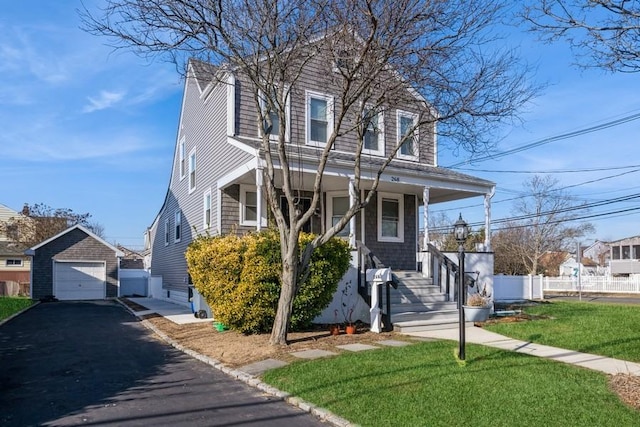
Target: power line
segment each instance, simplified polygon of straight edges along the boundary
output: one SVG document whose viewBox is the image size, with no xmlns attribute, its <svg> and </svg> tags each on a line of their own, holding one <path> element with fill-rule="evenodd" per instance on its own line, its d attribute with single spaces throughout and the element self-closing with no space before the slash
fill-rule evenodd
<svg viewBox="0 0 640 427">
<path fill-rule="evenodd" d="M 581 173 L 603 171 L 617 170 L 635 168 L 640 168 L 640 165 L 627 165 L 629 166 L 607 167 L 575 169 L 562 169 L 556 170 L 536 171 L 514 170 L 495 170 L 471 168 L 451 167 L 453 169 L 464 171 L 476 172 L 493 173 L 501 173 L 524 174 L 553 174 L 576 173 Z"/>
<path fill-rule="evenodd" d="M 616 126 L 629 122 L 640 119 L 640 113 L 636 113 L 618 119 L 609 121 L 601 124 L 577 130 L 546 138 L 508 150 L 465 161 L 459 162 L 445 167 L 449 168 L 455 168 L 462 165 L 496 159 L 554 142 L 579 136 Z"/>
</svg>

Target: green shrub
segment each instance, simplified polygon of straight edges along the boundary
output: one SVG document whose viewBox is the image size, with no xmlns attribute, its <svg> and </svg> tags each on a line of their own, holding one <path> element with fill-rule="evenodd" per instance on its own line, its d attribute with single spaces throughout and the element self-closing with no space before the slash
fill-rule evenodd
<svg viewBox="0 0 640 427">
<path fill-rule="evenodd" d="M 279 236 L 275 230 L 270 229 L 257 233 L 252 233 L 242 236 L 231 235 L 223 236 L 201 236 L 194 240 L 187 249 L 186 256 L 190 275 L 196 289 L 202 294 L 213 311 L 215 319 L 234 329 L 246 333 L 270 332 L 274 320 L 281 287 L 281 260 Z M 313 252 L 310 267 L 310 274 L 307 280 L 301 284 L 294 300 L 290 326 L 293 331 L 307 328 L 312 321 L 331 302 L 339 281 L 348 269 L 350 256 L 348 244 L 342 239 L 335 238 Z M 298 239 L 302 250 L 315 236 L 304 232 Z"/>
</svg>

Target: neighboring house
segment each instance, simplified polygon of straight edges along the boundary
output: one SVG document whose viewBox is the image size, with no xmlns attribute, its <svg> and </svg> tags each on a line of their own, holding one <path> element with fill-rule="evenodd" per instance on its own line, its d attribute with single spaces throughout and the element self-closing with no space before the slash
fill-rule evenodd
<svg viewBox="0 0 640 427">
<path fill-rule="evenodd" d="M 611 250 L 609 244 L 600 240 L 596 240 L 595 242 L 583 250 L 583 257 L 591 260 L 600 267 L 604 267 L 608 266 L 610 259 L 611 254 Z"/>
<path fill-rule="evenodd" d="M 119 296 L 119 260 L 124 254 L 118 249 L 105 241 L 81 225 L 75 225 L 29 249 L 25 253 L 32 257 L 31 298 L 36 299 L 48 298 L 52 296 L 60 300 L 89 300 L 110 298 Z"/>
<path fill-rule="evenodd" d="M 31 268 L 30 258 L 23 253 L 26 248 L 17 243 L 12 241 L 6 234 L 0 232 L 0 282 L 5 282 L 5 284 L 11 282 L 24 288 L 28 288 L 30 277 L 30 266 Z M 12 218 L 19 216 L 21 214 L 0 203 L 0 222 L 6 223 Z"/>
<path fill-rule="evenodd" d="M 120 261 L 120 269 L 144 269 L 144 255 L 139 252 L 128 249 L 121 245 L 117 245 L 118 250 L 120 250 L 124 254 Z"/>
<path fill-rule="evenodd" d="M 223 82 L 210 77 L 222 71 L 201 62 L 191 61 L 188 68 L 168 189 L 162 207 L 147 232 L 146 242 L 150 251 L 151 276 L 161 276 L 164 298 L 187 303 L 189 278 L 184 254 L 190 242 L 199 234 L 240 233 L 259 230 L 272 222 L 262 183 L 265 160 L 251 82 L 240 73 L 226 72 Z M 439 167 L 437 161 L 437 140 L 434 127 L 422 126 L 415 133 L 413 143 L 402 147 L 383 175 L 376 196 L 339 235 L 355 245 L 356 240 L 363 243 L 387 266 L 395 270 L 415 270 L 419 236 L 419 220 L 425 220 L 430 205 L 472 197 L 484 197 L 486 225 L 489 229 L 490 201 L 495 186 L 492 182 Z M 303 209 L 309 206 L 318 159 L 334 116 L 333 108 L 337 101 L 331 82 L 321 70 L 327 61 L 318 55 L 309 61 L 304 73 L 291 89 L 289 103 L 288 144 L 290 165 L 295 172 L 300 205 Z M 350 201 L 349 188 L 354 176 L 355 134 L 347 132 L 337 140 L 323 178 L 321 206 L 305 227 L 307 231 L 320 232 L 330 227 L 348 208 Z M 405 109 L 395 108 L 376 114 L 376 124 L 365 134 L 366 152 L 362 156 L 365 177 L 376 171 L 403 135 L 403 130 L 413 125 L 415 113 L 409 106 Z M 276 164 L 276 176 L 281 168 Z M 425 213 L 419 218 L 419 208 Z M 429 242 L 427 230 L 424 240 Z"/>
<path fill-rule="evenodd" d="M 610 249 L 610 271 L 611 275 L 627 276 L 636 274 L 640 274 L 640 236 L 635 236 L 607 243 Z"/>
</svg>

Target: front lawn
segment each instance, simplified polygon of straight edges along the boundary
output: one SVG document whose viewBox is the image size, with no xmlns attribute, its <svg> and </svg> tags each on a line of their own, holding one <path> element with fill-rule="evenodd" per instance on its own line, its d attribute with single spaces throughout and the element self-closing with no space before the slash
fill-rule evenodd
<svg viewBox="0 0 640 427">
<path fill-rule="evenodd" d="M 484 326 L 488 330 L 517 339 L 568 349 L 636 362 L 640 362 L 640 305 L 634 305 L 559 301 L 551 303 L 543 303 L 523 309 L 526 314 L 547 317 L 539 320 L 514 323 L 501 323 Z"/>
<path fill-rule="evenodd" d="M 326 408 L 354 423 L 365 426 L 452 426 L 456 425 L 495 426 L 515 425 L 524 426 L 623 426 L 640 425 L 640 412 L 625 406 L 608 387 L 606 375 L 549 360 L 477 345 L 467 344 L 467 363 L 462 367 L 453 356 L 458 344 L 450 341 L 435 341 L 414 344 L 400 348 L 391 348 L 346 354 L 327 359 L 296 363 L 265 373 L 264 381 L 316 405 Z"/>
<path fill-rule="evenodd" d="M 33 304 L 33 301 L 27 298 L 17 297 L 0 297 L 0 321 L 28 307 Z"/>
</svg>

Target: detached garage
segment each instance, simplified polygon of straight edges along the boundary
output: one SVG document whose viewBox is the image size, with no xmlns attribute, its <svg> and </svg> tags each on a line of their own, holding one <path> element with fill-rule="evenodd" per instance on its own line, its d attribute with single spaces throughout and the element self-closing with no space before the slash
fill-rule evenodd
<svg viewBox="0 0 640 427">
<path fill-rule="evenodd" d="M 76 225 L 26 251 L 26 254 L 32 256 L 31 299 L 40 299 L 52 296 L 60 300 L 91 300 L 117 297 L 119 280 L 118 274 L 119 258 L 124 255 L 120 250 L 106 242 L 81 225 Z"/>
</svg>

